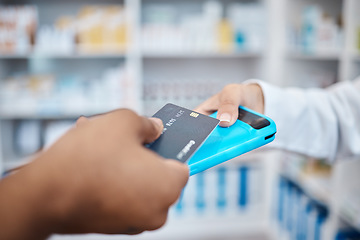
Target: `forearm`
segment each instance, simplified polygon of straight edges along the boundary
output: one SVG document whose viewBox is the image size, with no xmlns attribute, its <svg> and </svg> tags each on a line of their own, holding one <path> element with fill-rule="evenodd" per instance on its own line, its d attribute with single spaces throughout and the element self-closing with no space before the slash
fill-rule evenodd
<svg viewBox="0 0 360 240">
<path fill-rule="evenodd" d="M 260 83 L 263 89 L 265 100 L 265 114 L 272 118 L 276 122 L 278 129 L 278 133 L 272 146 L 305 154 L 311 156 L 321 158 L 326 158 L 332 160 L 338 157 L 348 157 L 354 155 L 360 154 L 356 144 L 360 144 L 360 129 L 357 123 L 360 118 L 360 89 L 355 88 L 351 83 L 343 83 L 335 85 L 328 89 L 309 89 L 289 88 L 283 89 L 269 85 L 265 83 Z"/>
</svg>

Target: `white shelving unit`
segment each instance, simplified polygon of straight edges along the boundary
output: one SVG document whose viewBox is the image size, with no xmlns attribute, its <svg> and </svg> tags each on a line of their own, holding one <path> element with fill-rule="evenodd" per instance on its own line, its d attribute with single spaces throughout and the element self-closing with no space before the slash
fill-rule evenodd
<svg viewBox="0 0 360 240">
<path fill-rule="evenodd" d="M 33 73 L 44 71 L 52 71 L 57 73 L 70 72 L 86 72 L 86 76 L 97 75 L 109 67 L 126 64 L 133 80 L 133 89 L 131 93 L 135 102 L 130 106 L 141 114 L 150 115 L 166 103 L 170 101 L 186 107 L 193 108 L 205 98 L 191 98 L 204 86 L 215 85 L 213 91 L 219 91 L 223 85 L 232 82 L 241 82 L 250 78 L 258 78 L 282 86 L 321 87 L 340 81 L 352 80 L 360 74 L 360 57 L 359 40 L 360 16 L 360 0 L 328 0 L 218 0 L 223 4 L 227 5 L 232 2 L 245 3 L 257 3 L 263 7 L 265 23 L 264 32 L 264 43 L 261 50 L 220 52 L 216 50 L 212 51 L 200 51 L 142 50 L 142 30 L 144 6 L 150 4 L 176 4 L 182 13 L 197 11 L 205 1 L 201 0 L 192 1 L 130 0 L 119 1 L 113 0 L 46 1 L 30 0 L 26 3 L 38 5 L 40 24 L 52 24 L 55 18 L 64 14 L 75 15 L 81 6 L 88 4 L 123 4 L 127 14 L 129 45 L 125 52 L 117 53 L 99 53 L 89 54 L 76 52 L 72 54 L 39 54 L 32 52 L 21 54 L 0 54 L 0 81 L 16 72 Z M 342 15 L 344 20 L 343 27 L 343 47 L 338 51 L 327 53 L 306 53 L 289 49 L 287 32 L 289 24 L 300 19 L 303 7 L 318 4 L 335 17 Z M 278 174 L 280 153 L 267 153 L 266 161 L 260 161 L 260 165 L 264 170 L 264 193 L 260 217 L 263 221 L 255 221 L 245 227 L 236 228 L 246 222 L 248 218 L 237 217 L 236 224 L 229 226 L 229 236 L 224 236 L 228 239 L 255 234 L 260 231 L 262 235 L 272 233 L 272 210 Z M 44 121 L 74 119 L 81 115 L 90 115 L 101 111 L 90 111 L 66 112 L 54 113 L 16 113 L 0 112 L 0 171 L 16 166 L 21 163 L 22 158 L 7 149 L 13 149 L 13 131 L 17 121 L 27 119 Z M 333 194 L 327 197 L 330 209 L 336 212 L 330 215 L 325 239 L 333 239 L 336 230 L 342 226 L 341 204 L 336 201 L 337 191 L 333 190 Z M 165 91 L 173 91 L 182 87 L 181 94 L 189 94 L 189 99 L 181 99 L 177 97 L 152 99 L 145 96 L 149 86 L 164 87 Z M 133 239 L 171 239 L 175 232 L 184 233 L 189 225 L 181 223 L 179 229 L 170 224 L 158 233 L 141 235 Z M 345 174 L 348 165 L 339 167 L 336 163 L 331 181 L 332 190 L 353 180 L 353 176 Z M 190 230 L 189 239 L 213 239 L 216 233 L 207 232 L 200 236 L 196 230 Z M 317 186 L 295 178 L 306 189 L 311 188 L 311 192 L 317 192 Z M 24 3 L 20 0 L 12 1 L 0 0 L 0 5 Z M 100 236 L 85 236 L 79 238 L 100 239 Z M 170 90 L 163 83 L 176 83 Z M 206 220 L 199 228 L 209 229 Z M 73 239 L 73 237 L 54 237 L 54 239 Z M 274 232 L 273 239 L 281 239 Z M 186 87 L 190 82 L 194 87 Z M 202 220 L 193 224 L 201 224 Z M 104 237 L 105 240 L 113 237 Z M 119 102 L 119 107 L 124 106 Z M 225 220 L 224 229 L 227 225 Z"/>
<path fill-rule="evenodd" d="M 153 52 L 147 51 L 142 54 L 143 59 L 149 59 L 176 58 L 194 59 L 221 58 L 232 58 L 236 59 L 247 58 L 245 59 L 253 58 L 257 58 L 262 57 L 262 53 L 260 52 L 248 52 L 240 53 L 242 52 L 236 53 L 237 52 L 232 53 L 212 52 L 201 52 L 197 53 L 189 52 L 171 52 L 167 51 L 161 52 L 155 51 Z"/>
<path fill-rule="evenodd" d="M 94 54 L 88 53 L 84 53 L 64 54 L 46 54 L 30 53 L 28 54 L 4 54 L 0 55 L 0 59 L 4 60 L 9 59 L 36 59 L 40 58 L 45 59 L 90 59 L 88 58 L 100 59 L 115 58 L 120 59 L 125 58 L 127 57 L 126 53 L 121 54 L 117 53 L 106 53 L 102 54 L 92 53 Z"/>
<path fill-rule="evenodd" d="M 350 226 L 355 229 L 360 230 L 359 213 L 359 198 L 359 187 L 358 183 L 360 178 L 358 172 L 360 169 L 360 164 L 359 159 L 345 159 L 347 160 L 338 163 L 334 171 L 332 178 L 333 187 L 332 191 L 335 196 L 335 193 L 338 197 L 331 197 L 330 208 L 333 213 L 330 217 L 329 222 L 333 228 L 342 228 L 345 226 Z"/>
<path fill-rule="evenodd" d="M 292 52 L 288 53 L 288 58 L 294 60 L 309 60 L 328 61 L 339 61 L 341 57 L 339 52 L 328 53 L 318 54 L 314 55 L 301 53 L 295 52 Z"/>
</svg>

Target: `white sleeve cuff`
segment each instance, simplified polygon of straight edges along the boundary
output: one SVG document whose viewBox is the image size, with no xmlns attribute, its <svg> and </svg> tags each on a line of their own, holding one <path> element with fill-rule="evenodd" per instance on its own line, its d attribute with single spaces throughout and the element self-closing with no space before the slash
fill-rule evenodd
<svg viewBox="0 0 360 240">
<path fill-rule="evenodd" d="M 252 79 L 243 83 L 248 84 L 258 84 L 262 88 L 264 99 L 264 114 L 275 122 L 277 126 L 277 133 L 274 141 L 269 146 L 284 149 L 300 153 L 319 158 L 324 158 L 333 159 L 336 153 L 336 145 L 337 141 L 336 134 L 337 129 L 335 116 L 326 91 L 318 89 L 306 90 L 295 88 L 288 88 L 284 89 L 256 79 Z"/>
<path fill-rule="evenodd" d="M 279 87 L 270 84 L 260 80 L 255 79 L 252 79 L 245 81 L 244 84 L 258 84 L 262 89 L 263 94 L 264 98 L 264 114 L 272 119 L 276 119 L 278 116 L 282 116 L 277 113 L 278 111 L 279 102 L 283 102 L 284 98 L 284 91 Z"/>
</svg>

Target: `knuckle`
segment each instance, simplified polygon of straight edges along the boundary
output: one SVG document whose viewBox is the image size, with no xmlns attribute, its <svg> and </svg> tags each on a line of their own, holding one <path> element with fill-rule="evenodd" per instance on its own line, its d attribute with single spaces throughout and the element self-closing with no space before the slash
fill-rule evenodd
<svg viewBox="0 0 360 240">
<path fill-rule="evenodd" d="M 146 229 L 141 229 L 137 227 L 130 227 L 126 230 L 126 234 L 131 235 L 135 235 L 143 233 L 145 230 Z"/>
<path fill-rule="evenodd" d="M 240 92 L 240 90 L 241 86 L 238 84 L 228 84 L 230 85 L 226 85 L 220 95 L 220 101 L 221 105 L 231 105 L 235 104 L 236 99 L 234 99 L 234 96 L 238 95 L 236 94 L 234 95 L 235 92 Z"/>
<path fill-rule="evenodd" d="M 166 212 L 159 214 L 155 217 L 153 217 L 149 223 L 149 225 L 148 229 L 151 230 L 155 230 L 161 228 L 166 223 L 167 217 L 167 210 Z"/>
<path fill-rule="evenodd" d="M 170 206 L 176 202 L 180 195 L 182 190 L 183 186 L 182 182 L 177 180 L 178 181 L 172 181 L 173 184 L 170 184 L 162 189 L 161 195 L 163 200 L 164 206 L 165 207 L 169 208 Z"/>
<path fill-rule="evenodd" d="M 172 192 L 173 192 L 173 189 L 174 175 L 170 173 L 167 173 L 162 176 L 168 180 L 160 182 L 158 185 L 158 194 L 160 194 L 162 198 L 163 198 L 168 195 Z M 162 166 L 163 169 L 167 170 L 166 168 Z M 167 161 L 166 159 L 165 161 Z"/>
<path fill-rule="evenodd" d="M 121 114 L 126 116 L 129 117 L 133 118 L 137 118 L 138 116 L 133 110 L 127 109 L 122 109 L 118 110 Z"/>
<path fill-rule="evenodd" d="M 221 99 L 221 105 L 234 105 L 235 103 L 234 98 L 233 100 L 230 96 L 226 95 L 227 96 L 223 96 Z"/>
<path fill-rule="evenodd" d="M 235 83 L 230 83 L 232 84 L 228 84 L 224 87 L 222 92 L 225 92 L 226 93 L 230 91 L 234 91 L 235 88 L 235 90 L 237 89 L 241 86 L 240 85 Z"/>
<path fill-rule="evenodd" d="M 136 229 L 149 230 L 154 230 L 158 229 L 164 225 L 167 219 L 167 216 L 168 208 L 156 208 L 156 211 L 155 209 L 150 207 L 151 208 L 144 209 L 137 219 L 135 223 Z"/>
<path fill-rule="evenodd" d="M 128 122 L 133 123 L 135 124 L 139 122 L 139 118 L 138 114 L 133 111 L 129 109 L 118 109 L 120 110 L 115 110 L 114 112 L 119 120 L 124 121 L 124 120 Z"/>
</svg>

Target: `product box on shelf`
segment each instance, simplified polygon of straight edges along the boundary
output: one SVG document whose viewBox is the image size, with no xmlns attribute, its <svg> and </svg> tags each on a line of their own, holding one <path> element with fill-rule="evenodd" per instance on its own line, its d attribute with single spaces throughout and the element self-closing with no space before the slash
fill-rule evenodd
<svg viewBox="0 0 360 240">
<path fill-rule="evenodd" d="M 37 27 L 38 23 L 38 10 L 36 6 L 30 5 L 22 5 L 18 6 L 0 6 L 0 54 L 24 54 L 29 52 L 34 44 L 34 40 Z"/>
</svg>

